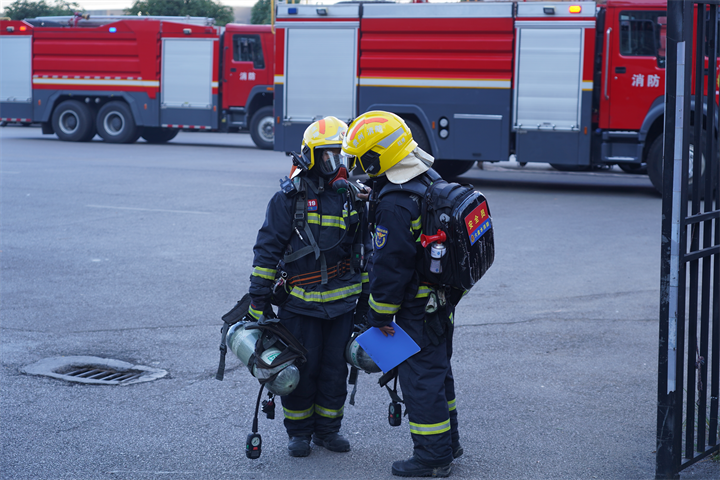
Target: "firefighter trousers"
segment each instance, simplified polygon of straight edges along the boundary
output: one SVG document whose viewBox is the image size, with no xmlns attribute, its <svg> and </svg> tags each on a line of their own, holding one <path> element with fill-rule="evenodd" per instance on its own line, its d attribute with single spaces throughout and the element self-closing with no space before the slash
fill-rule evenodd
<svg viewBox="0 0 720 480">
<path fill-rule="evenodd" d="M 433 466 L 448 465 L 453 459 L 453 448 L 459 445 L 459 436 L 454 382 L 451 365 L 452 349 L 452 312 L 449 312 L 448 326 L 438 345 L 434 345 L 423 330 L 420 343 L 421 350 L 401 364 L 398 371 L 400 384 L 409 419 L 410 429 L 414 447 L 414 456 L 426 465 Z M 416 333 L 420 333 L 416 322 L 423 322 L 424 318 L 407 318 L 401 310 L 396 318 L 398 324 L 403 328 L 407 326 L 414 330 L 408 323 L 413 321 Z"/>
<path fill-rule="evenodd" d="M 284 416 L 284 424 L 289 436 L 309 436 L 315 433 L 321 436 L 340 431 L 347 391 L 346 383 L 348 368 L 343 353 L 349 340 L 353 325 L 353 315 L 352 311 L 331 319 L 321 319 L 314 317 L 296 314 L 281 309 L 278 315 L 282 322 L 307 350 L 307 362 L 300 367 L 300 380 L 297 387 L 291 394 L 281 397 Z"/>
</svg>

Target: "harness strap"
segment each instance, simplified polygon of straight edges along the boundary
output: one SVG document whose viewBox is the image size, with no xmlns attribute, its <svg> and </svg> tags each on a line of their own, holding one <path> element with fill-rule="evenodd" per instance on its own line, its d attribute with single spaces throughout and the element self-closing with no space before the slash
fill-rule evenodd
<svg viewBox="0 0 720 480">
<path fill-rule="evenodd" d="M 316 259 L 317 260 L 321 255 L 320 249 L 311 231 L 309 223 L 305 220 L 304 226 L 304 230 L 306 233 L 309 242 Z"/>
<path fill-rule="evenodd" d="M 385 373 L 379 378 L 378 383 L 381 387 L 385 386 L 398 375 L 398 368 L 396 367 Z"/>
<path fill-rule="evenodd" d="M 322 270 L 315 271 L 297 275 L 290 278 L 287 282 L 292 286 L 304 286 L 316 284 L 322 281 Z M 339 262 L 334 266 L 326 269 L 327 278 L 330 279 L 341 276 L 350 271 L 351 265 L 351 259 L 346 259 Z"/>
<path fill-rule="evenodd" d="M 304 363 L 306 360 L 307 349 L 300 342 L 289 330 L 276 319 L 265 319 L 264 321 L 255 323 L 250 323 L 245 326 L 246 329 L 260 329 L 264 332 L 268 332 L 279 338 L 282 343 L 287 346 L 290 352 L 293 353 L 300 363 Z M 278 356 L 270 365 L 266 364 L 262 365 L 260 362 L 264 363 L 259 358 L 259 364 L 265 368 L 270 368 L 278 365 L 288 360 L 284 358 L 278 360 Z"/>
<path fill-rule="evenodd" d="M 286 264 L 297 260 L 313 252 L 316 260 L 320 257 L 321 253 L 307 221 L 307 212 L 306 189 L 307 186 L 317 194 L 317 191 L 312 184 L 312 182 L 307 182 L 304 178 L 300 177 L 293 219 L 293 227 L 298 233 L 303 241 L 305 241 L 310 244 L 290 254 L 284 256 L 283 260 Z M 306 234 L 307 239 L 300 233 L 300 229 Z"/>
<path fill-rule="evenodd" d="M 224 377 L 225 365 L 225 361 L 227 350 L 227 344 L 226 339 L 230 326 L 240 321 L 248 315 L 248 311 L 251 305 L 251 298 L 249 294 L 245 294 L 236 304 L 231 310 L 222 317 L 224 323 L 221 329 L 220 357 L 218 369 L 216 375 L 216 379 L 222 381 Z"/>
<path fill-rule="evenodd" d="M 404 400 L 398 395 L 397 390 L 397 376 L 395 376 L 395 380 L 393 389 L 391 391 L 390 386 L 386 385 L 385 386 L 388 391 L 393 402 L 400 403 L 404 403 Z"/>
<path fill-rule="evenodd" d="M 358 375 L 359 371 L 357 367 L 351 365 L 350 372 L 348 382 L 349 385 L 353 385 L 353 389 L 350 396 L 349 403 L 351 405 L 355 405 L 355 396 L 357 392 L 357 387 Z"/>
<path fill-rule="evenodd" d="M 220 359 L 217 373 L 215 379 L 222 381 L 224 378 L 225 364 L 227 349 L 226 339 L 228 330 L 230 326 L 228 323 L 224 323 L 221 332 L 220 357 Z"/>
<path fill-rule="evenodd" d="M 305 223 L 306 211 L 307 206 L 306 202 L 305 189 L 301 190 L 296 197 L 296 201 L 295 210 L 293 218 L 293 228 L 302 228 L 303 224 Z"/>
<path fill-rule="evenodd" d="M 300 258 L 301 258 L 313 252 L 314 250 L 312 246 L 308 245 L 290 254 L 284 256 L 283 262 L 286 264 L 293 262 Z"/>
<path fill-rule="evenodd" d="M 322 254 L 320 258 L 321 268 L 321 284 L 325 286 L 328 282 L 328 270 L 327 265 L 326 258 L 324 254 Z"/>
</svg>

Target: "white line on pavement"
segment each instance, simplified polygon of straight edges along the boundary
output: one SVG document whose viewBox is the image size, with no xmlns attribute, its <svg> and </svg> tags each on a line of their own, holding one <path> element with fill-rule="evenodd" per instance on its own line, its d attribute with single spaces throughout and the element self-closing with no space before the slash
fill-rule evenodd
<svg viewBox="0 0 720 480">
<path fill-rule="evenodd" d="M 177 213 L 190 214 L 210 214 L 210 212 L 190 211 L 175 210 L 157 209 L 140 208 L 126 207 L 108 206 L 100 205 L 86 205 L 86 207 L 93 208 L 113 209 L 118 210 L 144 211 L 149 212 Z"/>
</svg>

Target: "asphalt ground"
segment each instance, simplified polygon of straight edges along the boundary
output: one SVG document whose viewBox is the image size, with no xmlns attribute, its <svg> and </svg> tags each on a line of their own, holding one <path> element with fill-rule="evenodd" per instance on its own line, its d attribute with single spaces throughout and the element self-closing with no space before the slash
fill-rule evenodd
<svg viewBox="0 0 720 480">
<path fill-rule="evenodd" d="M 0 476 L 4 479 L 390 479 L 391 462 L 409 457 L 412 448 L 406 416 L 401 427 L 391 428 L 387 422 L 388 395 L 376 385 L 378 375 L 361 374 L 355 406 L 346 405 L 342 432 L 351 440 L 352 451 L 343 455 L 315 447 L 309 458 L 289 458 L 280 409 L 275 420 L 259 419 L 264 449 L 259 460 L 246 459 L 243 452 L 259 385 L 230 353 L 225 381 L 215 381 L 221 317 L 247 290 L 256 231 L 263 221 L 266 203 L 290 168 L 283 154 L 256 150 L 247 135 L 182 133 L 168 145 L 108 145 L 96 140 L 85 144 L 64 143 L 33 128 L 0 128 L 0 437 L 1 441 Z M 542 165 L 523 167 L 511 162 L 473 169 L 461 178 L 486 193 L 494 220 L 496 263 L 457 308 L 453 365 L 464 455 L 455 461 L 452 479 L 649 479 L 655 476 L 655 460 L 661 201 L 646 176 L 609 172 L 561 173 Z M 124 387 L 83 385 L 23 374 L 21 368 L 44 358 L 74 355 L 99 356 L 167 370 L 170 374 L 158 380 Z M 682 472 L 681 478 L 720 479 L 720 464 L 707 460 Z"/>
</svg>

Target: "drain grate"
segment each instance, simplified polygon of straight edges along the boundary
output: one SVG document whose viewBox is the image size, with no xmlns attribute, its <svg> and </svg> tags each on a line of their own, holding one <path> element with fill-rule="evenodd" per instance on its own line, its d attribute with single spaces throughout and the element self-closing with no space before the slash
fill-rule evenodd
<svg viewBox="0 0 720 480">
<path fill-rule="evenodd" d="M 122 361 L 97 357 L 81 356 L 75 357 L 57 357 L 44 359 L 34 364 L 25 367 L 21 370 L 28 375 L 43 375 L 68 381 L 89 384 L 126 385 L 150 381 L 167 376 L 167 371 L 160 369 L 139 365 L 135 365 Z"/>
<path fill-rule="evenodd" d="M 72 371 L 65 373 L 64 375 L 77 378 L 101 380 L 106 382 L 113 380 L 121 383 L 139 378 L 143 375 L 144 372 L 132 370 L 130 371 L 120 372 L 110 369 L 100 369 L 92 367 L 83 367 L 78 369 L 73 368 Z"/>
</svg>

